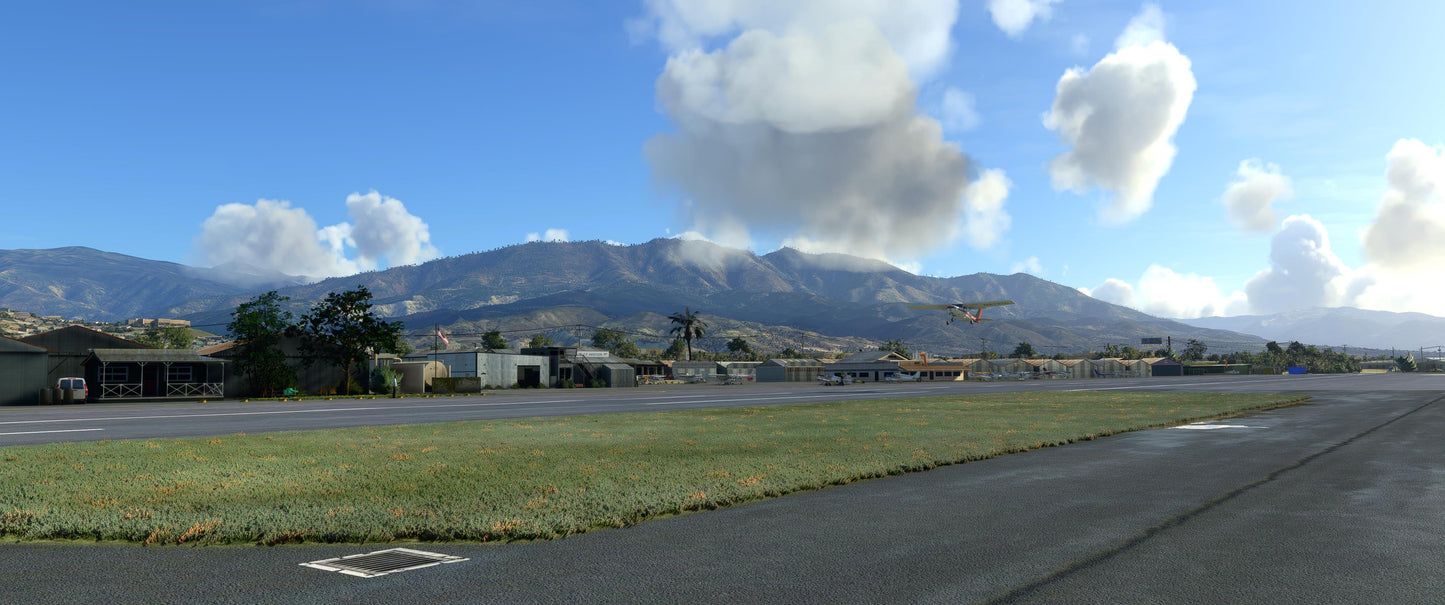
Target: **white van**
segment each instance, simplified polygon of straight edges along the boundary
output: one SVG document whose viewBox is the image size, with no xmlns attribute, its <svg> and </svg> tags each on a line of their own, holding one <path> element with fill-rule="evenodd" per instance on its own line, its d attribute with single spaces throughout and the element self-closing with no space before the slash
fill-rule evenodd
<svg viewBox="0 0 1445 605">
<path fill-rule="evenodd" d="M 58 380 L 57 384 L 57 388 L 64 389 L 73 389 L 75 392 L 75 400 L 84 401 L 88 399 L 88 387 L 84 378 L 74 377 L 66 377 Z"/>
</svg>

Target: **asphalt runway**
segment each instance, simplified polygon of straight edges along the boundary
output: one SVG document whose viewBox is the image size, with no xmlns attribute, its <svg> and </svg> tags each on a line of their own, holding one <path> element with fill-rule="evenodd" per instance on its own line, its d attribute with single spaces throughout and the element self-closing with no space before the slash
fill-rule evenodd
<svg viewBox="0 0 1445 605">
<path fill-rule="evenodd" d="M 1135 379 L 912 383 L 872 383 L 825 387 L 816 384 L 662 385 L 624 389 L 567 389 L 495 391 L 483 396 L 314 400 L 282 402 L 249 402 L 231 401 L 0 407 L 0 446 L 87 441 L 190 437 L 267 432 L 585 414 L 767 405 L 821 401 L 869 399 L 1030 390 L 1212 390 L 1222 392 L 1267 392 L 1277 389 L 1323 388 L 1342 376 L 1220 376 Z"/>
<path fill-rule="evenodd" d="M 1309 404 L 1194 426 L 1138 432 L 666 519 L 556 541 L 515 544 L 408 544 L 413 548 L 466 557 L 467 561 L 366 580 L 298 566 L 303 562 L 368 552 L 391 545 L 153 548 L 67 544 L 0 545 L 0 602 L 57 603 L 537 602 L 681 602 L 1075 603 L 1356 602 L 1436 603 L 1445 589 L 1445 547 L 1440 542 L 1445 516 L 1445 375 L 1382 375 L 1095 380 L 954 385 L 915 394 L 1030 389 L 1305 392 L 1314 397 Z M 442 398 L 414 402 L 505 405 L 406 410 L 410 418 L 509 417 L 548 414 L 779 403 L 838 397 L 894 396 L 933 384 L 787 388 L 700 386 L 670 390 L 589 393 L 580 401 L 559 401 L 555 391 L 454 402 Z M 394 418 L 382 409 L 308 413 L 214 416 L 235 413 L 227 404 L 85 407 L 0 409 L 0 433 L 100 427 L 112 437 L 141 424 L 154 437 L 260 431 L 236 426 L 320 422 L 349 426 Z M 354 402 L 327 402 L 339 408 L 373 407 Z M 84 415 L 66 426 L 60 413 Z"/>
</svg>

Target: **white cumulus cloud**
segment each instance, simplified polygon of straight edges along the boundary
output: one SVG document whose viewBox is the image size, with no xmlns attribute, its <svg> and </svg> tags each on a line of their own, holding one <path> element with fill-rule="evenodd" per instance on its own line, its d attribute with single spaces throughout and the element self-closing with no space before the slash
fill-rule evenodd
<svg viewBox="0 0 1445 605">
<path fill-rule="evenodd" d="M 966 218 L 964 229 L 964 236 L 969 245 L 977 249 L 991 248 L 1001 240 L 1003 235 L 1011 227 L 1011 216 L 1003 209 L 1012 184 L 1002 169 L 989 169 L 981 172 L 977 179 L 964 188 L 964 214 Z"/>
<path fill-rule="evenodd" d="M 1386 177 L 1388 188 L 1380 203 L 1376 220 L 1364 231 L 1362 239 L 1367 258 L 1386 270 L 1413 270 L 1429 266 L 1439 267 L 1445 263 L 1445 148 L 1429 146 L 1415 138 L 1397 141 L 1387 156 Z"/>
<path fill-rule="evenodd" d="M 656 37 L 671 55 L 655 86 L 659 105 L 677 128 L 648 141 L 644 150 L 655 176 L 690 200 L 678 209 L 691 229 L 729 246 L 748 247 L 754 235 L 768 235 L 788 245 L 816 252 L 841 252 L 878 259 L 908 260 L 933 250 L 960 235 L 969 162 L 957 145 L 944 141 L 942 123 L 916 110 L 917 78 L 925 77 L 946 62 L 957 3 L 928 0 L 915 2 L 807 0 L 785 3 L 744 0 L 697 2 L 650 0 L 647 14 L 630 27 Z"/>
<path fill-rule="evenodd" d="M 1094 290 L 1079 289 L 1099 299 L 1173 317 L 1242 313 L 1269 314 L 1314 307 L 1349 306 L 1395 312 L 1420 312 L 1439 316 L 1445 299 L 1445 280 L 1439 279 L 1439 268 L 1445 264 L 1445 147 L 1428 145 L 1414 139 L 1401 139 L 1387 156 L 1386 189 L 1375 221 L 1360 232 L 1367 263 L 1351 268 L 1334 252 L 1326 225 L 1307 214 L 1286 217 L 1272 238 L 1268 266 L 1247 281 L 1244 292 L 1221 297 L 1209 278 L 1175 273 L 1152 266 L 1137 286 L 1113 278 Z M 1258 211 L 1277 192 L 1289 192 L 1289 182 L 1274 167 L 1247 160 L 1240 168 L 1241 183 L 1280 178 L 1253 195 L 1258 202 L 1247 207 Z M 1189 309 L 1188 298 L 1211 303 L 1208 309 Z"/>
<path fill-rule="evenodd" d="M 950 31 L 957 18 L 958 4 L 955 0 L 847 0 L 796 0 L 785 2 L 765 0 L 645 0 L 646 13 L 628 24 L 630 30 L 639 37 L 656 37 L 668 51 L 673 53 L 705 47 L 707 40 L 752 30 L 763 30 L 775 33 L 813 36 L 841 22 L 858 20 L 873 24 L 917 77 L 928 77 L 944 66 L 952 46 Z"/>
<path fill-rule="evenodd" d="M 1338 306 L 1347 302 L 1352 270 L 1340 260 L 1331 247 L 1328 232 L 1323 224 L 1308 215 L 1295 215 L 1285 219 L 1280 229 L 1271 240 L 1270 267 L 1256 274 L 1245 286 L 1252 312 L 1267 314 L 1302 308 Z"/>
<path fill-rule="evenodd" d="M 1010 273 L 1028 273 L 1037 276 L 1043 275 L 1045 271 L 1038 257 L 1032 256 L 1025 260 L 1015 263 L 1011 266 Z"/>
<path fill-rule="evenodd" d="M 995 25 L 1011 37 L 1016 38 L 1020 37 L 1033 21 L 1037 20 L 1041 21 L 1048 20 L 1052 13 L 1052 5 L 1062 0 L 989 0 L 987 6 L 989 12 Z"/>
<path fill-rule="evenodd" d="M 1191 318 L 1235 315 L 1247 312 L 1248 308 L 1245 293 L 1237 291 L 1224 294 L 1212 278 L 1191 273 L 1178 273 L 1166 267 L 1155 264 L 1148 267 L 1135 285 L 1112 278 L 1092 290 L 1080 290 L 1097 299 L 1133 308 L 1151 315 L 1168 318 Z"/>
<path fill-rule="evenodd" d="M 252 272 L 275 273 L 316 278 L 350 275 L 361 271 L 426 261 L 437 257 L 440 253 L 430 243 L 429 227 L 420 218 L 410 214 L 399 200 L 373 192 L 366 194 L 353 193 L 346 200 L 352 221 L 320 228 L 309 213 L 285 200 L 259 200 L 254 204 L 222 204 L 202 223 L 201 232 L 193 242 L 197 261 L 208 266 L 223 265 Z"/>
<path fill-rule="evenodd" d="M 1240 163 L 1236 173 L 1237 179 L 1228 186 L 1221 200 L 1226 207 L 1231 222 L 1241 230 L 1253 232 L 1267 232 L 1275 227 L 1279 218 L 1272 206 L 1275 201 L 1293 198 L 1293 189 L 1291 179 L 1281 173 L 1278 165 L 1262 163 L 1259 159 L 1249 159 Z"/>
<path fill-rule="evenodd" d="M 1059 80 L 1052 109 L 1043 116 L 1045 125 L 1056 132 L 1072 149 L 1055 158 L 1048 167 L 1055 187 L 1082 193 L 1094 187 L 1109 192 L 1111 198 L 1100 215 L 1105 223 L 1120 224 L 1137 218 L 1151 207 L 1158 181 L 1169 171 L 1177 150 L 1171 140 L 1184 120 L 1197 86 L 1190 61 L 1173 45 L 1158 38 L 1162 33 L 1162 15 L 1154 5 L 1148 5 L 1119 38 L 1120 47 L 1089 69 L 1071 68 Z"/>
<path fill-rule="evenodd" d="M 1077 288 L 1081 293 L 1106 302 L 1133 308 L 1135 304 L 1135 298 L 1134 287 L 1127 282 L 1114 278 L 1109 278 L 1101 285 L 1093 289 L 1085 288 Z"/>
<path fill-rule="evenodd" d="M 543 241 L 548 242 L 565 242 L 569 241 L 569 232 L 565 229 L 559 229 L 553 228 L 547 229 L 542 233 L 532 232 L 527 234 L 526 241 L 531 242 Z"/>
<path fill-rule="evenodd" d="M 371 191 L 366 194 L 353 193 L 347 197 L 346 204 L 353 223 L 350 227 L 350 240 L 357 250 L 359 262 L 367 269 L 375 269 L 384 262 L 387 266 L 396 266 L 414 264 L 437 258 L 439 254 L 438 250 L 430 244 L 429 226 L 418 217 L 409 213 L 401 201 Z"/>
</svg>

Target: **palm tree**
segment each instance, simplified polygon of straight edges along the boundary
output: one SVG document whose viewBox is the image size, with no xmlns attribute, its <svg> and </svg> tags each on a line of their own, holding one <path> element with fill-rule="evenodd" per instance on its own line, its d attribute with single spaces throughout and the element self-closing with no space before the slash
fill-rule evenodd
<svg viewBox="0 0 1445 605">
<path fill-rule="evenodd" d="M 671 314 L 670 319 L 674 325 L 670 333 L 683 339 L 687 346 L 687 360 L 690 361 L 692 352 L 691 343 L 694 338 L 700 338 L 705 334 L 707 327 L 706 322 L 702 320 L 699 313 L 691 311 L 689 307 L 685 307 L 685 312 Z"/>
</svg>

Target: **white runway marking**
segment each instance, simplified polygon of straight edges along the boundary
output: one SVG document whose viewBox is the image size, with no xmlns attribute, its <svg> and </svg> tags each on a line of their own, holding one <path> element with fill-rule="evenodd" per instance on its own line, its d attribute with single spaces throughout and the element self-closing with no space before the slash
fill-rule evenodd
<svg viewBox="0 0 1445 605">
<path fill-rule="evenodd" d="M 79 432 L 102 431 L 105 429 L 99 428 L 89 428 L 85 429 L 77 429 L 55 430 L 36 431 L 18 432 L 0 433 L 0 436 L 20 435 L 39 434 L 58 433 Z"/>
<path fill-rule="evenodd" d="M 1262 428 L 1243 425 L 1228 425 L 1206 424 L 1191 424 L 1189 425 L 1185 425 L 1173 427 L 1172 428 L 1177 429 L 1206 430 L 1240 428 L 1248 429 L 1255 428 Z"/>
</svg>

